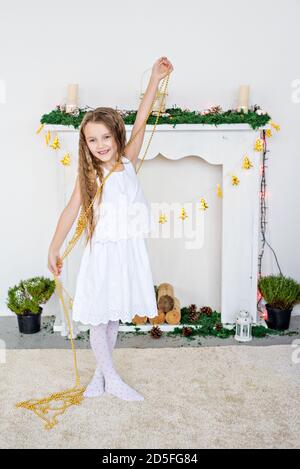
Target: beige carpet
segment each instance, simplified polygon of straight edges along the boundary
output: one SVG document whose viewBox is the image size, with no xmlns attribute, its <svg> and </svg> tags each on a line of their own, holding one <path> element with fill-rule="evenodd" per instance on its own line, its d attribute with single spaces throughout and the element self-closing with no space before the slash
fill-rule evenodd
<svg viewBox="0 0 300 469">
<path fill-rule="evenodd" d="M 43 397 L 52 392 L 68 388 L 74 384 L 72 369 L 72 355 L 70 350 L 55 349 L 29 350 L 7 350 L 6 364 L 0 364 L 1 416 L 0 431 L 0 448 L 7 448 L 173 448 L 295 448 L 300 446 L 300 408 L 299 401 L 300 379 L 300 364 L 292 364 L 293 347 L 285 345 L 264 347 L 238 345 L 223 347 L 196 348 L 132 349 L 118 348 L 114 350 L 114 362 L 123 379 L 145 396 L 145 402 L 126 402 L 108 394 L 97 398 L 85 399 L 80 406 L 71 406 L 61 418 L 58 425 L 51 430 L 44 430 L 43 422 L 29 410 L 14 408 L 17 401 Z M 86 385 L 94 370 L 95 362 L 91 350 L 77 350 L 82 385 Z"/>
</svg>

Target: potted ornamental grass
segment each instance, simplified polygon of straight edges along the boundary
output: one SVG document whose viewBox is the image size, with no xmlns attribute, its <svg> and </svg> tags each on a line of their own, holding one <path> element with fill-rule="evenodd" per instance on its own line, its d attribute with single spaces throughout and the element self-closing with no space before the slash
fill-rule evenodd
<svg viewBox="0 0 300 469">
<path fill-rule="evenodd" d="M 266 322 L 269 328 L 279 330 L 285 330 L 289 328 L 291 313 L 295 304 L 300 303 L 300 284 L 293 279 L 279 274 L 280 275 L 272 275 L 261 277 L 258 282 L 258 287 L 266 303 L 266 307 L 268 315 Z"/>
<path fill-rule="evenodd" d="M 8 289 L 7 307 L 17 315 L 19 330 L 21 333 L 30 334 L 40 331 L 41 321 L 41 316 L 43 309 L 40 305 L 45 303 L 48 301 L 55 290 L 55 281 L 41 276 L 42 277 L 33 277 L 26 280 L 21 280 L 18 285 L 16 285 Z"/>
</svg>

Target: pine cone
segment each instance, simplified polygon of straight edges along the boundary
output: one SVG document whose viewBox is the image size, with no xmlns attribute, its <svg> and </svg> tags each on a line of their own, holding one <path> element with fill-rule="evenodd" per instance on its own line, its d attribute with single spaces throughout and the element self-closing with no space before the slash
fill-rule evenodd
<svg viewBox="0 0 300 469">
<path fill-rule="evenodd" d="M 198 321 L 199 317 L 199 312 L 195 311 L 196 312 L 190 312 L 189 315 L 189 320 L 190 322 L 194 322 Z"/>
<path fill-rule="evenodd" d="M 223 327 L 221 323 L 217 323 L 215 327 L 216 331 L 218 331 L 222 330 Z"/>
<path fill-rule="evenodd" d="M 202 306 L 200 310 L 201 314 L 204 314 L 208 316 L 211 316 L 212 312 L 212 308 L 211 308 L 208 306 Z"/>
<path fill-rule="evenodd" d="M 157 339 L 161 337 L 162 333 L 162 331 L 159 327 L 158 325 L 154 325 L 150 331 L 150 335 L 153 336 L 151 337 Z"/>
<path fill-rule="evenodd" d="M 192 311 L 197 311 L 197 308 L 196 304 L 190 304 L 190 306 L 188 308 L 189 312 Z"/>
<path fill-rule="evenodd" d="M 191 304 L 188 308 L 188 318 L 190 322 L 194 322 L 198 320 L 199 318 L 199 313 L 195 304 Z"/>
<path fill-rule="evenodd" d="M 221 106 L 217 105 L 218 106 L 213 106 L 209 108 L 211 114 L 219 114 L 222 110 Z"/>
<path fill-rule="evenodd" d="M 251 107 L 251 111 L 252 109 L 254 113 L 255 112 L 259 109 L 261 109 L 259 105 L 255 104 Z"/>
<path fill-rule="evenodd" d="M 186 337 L 191 335 L 192 333 L 192 328 L 190 327 L 184 326 L 182 329 L 182 335 L 184 335 Z"/>
</svg>

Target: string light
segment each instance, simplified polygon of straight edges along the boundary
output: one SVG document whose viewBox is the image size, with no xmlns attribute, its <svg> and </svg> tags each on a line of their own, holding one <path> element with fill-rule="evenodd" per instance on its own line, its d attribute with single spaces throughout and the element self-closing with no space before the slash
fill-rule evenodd
<svg viewBox="0 0 300 469">
<path fill-rule="evenodd" d="M 263 141 L 263 153 L 261 169 L 262 171 L 261 176 L 260 195 L 261 193 L 260 202 L 260 230 L 262 239 L 261 240 L 261 245 L 260 252 L 258 258 L 258 276 L 261 277 L 262 275 L 262 260 L 264 255 L 265 249 L 265 245 L 267 245 L 273 253 L 280 275 L 283 275 L 275 252 L 266 238 L 267 213 L 266 198 L 266 186 L 267 188 L 266 179 L 266 169 L 267 167 L 266 162 L 268 161 L 267 154 L 269 151 L 266 145 L 266 132 L 264 128 L 261 133 Z M 257 309 L 261 314 L 261 318 L 265 319 L 263 310 L 259 306 L 262 299 L 261 295 L 257 302 Z M 277 124 L 275 125 L 280 128 Z"/>
</svg>

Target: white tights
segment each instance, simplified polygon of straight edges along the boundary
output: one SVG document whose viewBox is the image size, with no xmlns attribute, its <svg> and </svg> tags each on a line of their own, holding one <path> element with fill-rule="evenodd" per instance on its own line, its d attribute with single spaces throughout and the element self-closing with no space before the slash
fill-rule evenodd
<svg viewBox="0 0 300 469">
<path fill-rule="evenodd" d="M 131 401 L 144 400 L 144 397 L 124 382 L 118 374 L 113 366 L 112 353 L 116 343 L 119 326 L 119 320 L 115 321 L 111 321 L 90 327 L 90 343 L 97 362 L 97 366 L 93 377 L 86 389 L 84 393 L 84 397 L 93 397 L 98 396 L 106 392 L 122 399 Z"/>
</svg>

